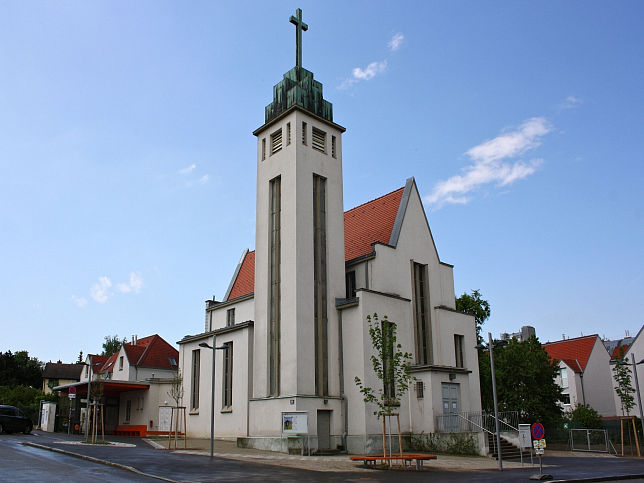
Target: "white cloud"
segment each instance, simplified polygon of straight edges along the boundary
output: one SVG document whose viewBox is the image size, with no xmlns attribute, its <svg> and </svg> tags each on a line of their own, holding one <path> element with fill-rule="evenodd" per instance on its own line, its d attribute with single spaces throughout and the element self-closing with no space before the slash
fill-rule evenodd
<svg viewBox="0 0 644 483">
<path fill-rule="evenodd" d="M 341 89 L 345 89 L 353 85 L 358 82 L 371 80 L 377 75 L 385 71 L 387 66 L 387 61 L 372 62 L 363 69 L 359 67 L 354 68 L 352 72 L 352 76 L 344 81 L 339 87 Z"/>
<path fill-rule="evenodd" d="M 107 301 L 109 294 L 109 290 L 112 285 L 111 281 L 108 277 L 104 276 L 103 277 L 99 277 L 98 282 L 91 287 L 90 292 L 91 297 L 97 302 L 103 304 Z"/>
<path fill-rule="evenodd" d="M 129 281 L 124 283 L 119 283 L 116 287 L 119 292 L 124 293 L 139 293 L 143 285 L 143 281 L 139 273 L 131 272 L 129 276 Z"/>
<path fill-rule="evenodd" d="M 584 103 L 583 99 L 579 98 L 575 96 L 568 96 L 566 99 L 559 104 L 559 108 L 563 110 L 566 109 L 572 109 L 580 106 Z"/>
<path fill-rule="evenodd" d="M 82 308 L 86 306 L 87 304 L 87 299 L 86 299 L 83 297 L 78 297 L 74 295 L 72 295 L 72 299 L 75 304 L 80 308 Z"/>
<path fill-rule="evenodd" d="M 196 164 L 191 164 L 191 165 L 179 170 L 178 173 L 182 175 L 186 175 L 189 174 L 196 169 Z"/>
<path fill-rule="evenodd" d="M 529 150 L 533 149 L 541 144 L 541 138 L 553 129 L 545 118 L 536 117 L 527 120 L 515 131 L 505 133 L 482 143 L 468 150 L 465 154 L 470 157 L 473 163 L 463 169 L 463 173 L 451 177 L 436 184 L 432 193 L 423 199 L 437 208 L 447 203 L 464 204 L 470 201 L 470 193 L 483 185 L 494 183 L 499 187 L 506 186 L 532 175 L 544 161 L 538 158 L 527 161 L 520 160 L 512 161 L 507 159 L 517 157 Z"/>
<path fill-rule="evenodd" d="M 199 184 L 203 184 L 207 183 L 209 179 L 209 176 L 210 175 L 206 174 L 202 176 L 198 181 Z"/>
<path fill-rule="evenodd" d="M 388 44 L 390 50 L 393 51 L 397 51 L 401 46 L 404 39 L 404 35 L 401 33 L 396 33 L 391 39 Z"/>
</svg>

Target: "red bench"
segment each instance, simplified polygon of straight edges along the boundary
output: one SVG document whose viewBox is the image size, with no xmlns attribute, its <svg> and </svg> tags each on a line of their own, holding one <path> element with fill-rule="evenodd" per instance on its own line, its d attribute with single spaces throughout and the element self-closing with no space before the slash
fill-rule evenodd
<svg viewBox="0 0 644 483">
<path fill-rule="evenodd" d="M 386 461 L 400 461 L 406 469 L 408 463 L 410 464 L 415 461 L 417 470 L 422 470 L 424 461 L 432 460 L 438 457 L 434 455 L 416 454 L 393 454 L 390 456 L 377 455 L 357 456 L 352 456 L 349 458 L 353 461 L 361 461 L 366 466 L 375 466 L 380 461 L 382 465 Z"/>
<path fill-rule="evenodd" d="M 147 436 L 147 425 L 118 425 L 115 431 L 115 435 L 128 436 L 134 436 L 143 437 Z"/>
</svg>

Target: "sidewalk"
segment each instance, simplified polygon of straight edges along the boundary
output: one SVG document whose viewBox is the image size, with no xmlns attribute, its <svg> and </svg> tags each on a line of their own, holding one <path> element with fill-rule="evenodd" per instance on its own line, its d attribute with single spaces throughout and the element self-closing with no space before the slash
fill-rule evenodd
<svg viewBox="0 0 644 483">
<path fill-rule="evenodd" d="M 243 461 L 252 461 L 257 463 L 324 472 L 373 472 L 373 470 L 365 468 L 362 464 L 351 461 L 348 454 L 329 456 L 300 456 L 255 449 L 239 448 L 234 441 L 214 440 L 214 456 L 218 457 Z M 494 470 L 498 468 L 498 461 L 492 458 L 477 456 L 463 456 L 443 455 L 439 454 L 437 460 L 425 462 L 425 468 L 435 468 L 443 470 L 462 471 Z M 177 441 L 177 450 L 172 450 L 181 454 L 210 455 L 210 439 L 202 439 L 188 438 L 186 443 L 187 449 L 183 449 L 184 445 L 183 441 Z M 168 439 L 144 438 L 146 442 L 155 448 L 168 450 Z M 522 468 L 521 461 L 503 461 L 503 467 L 507 469 Z M 523 468 L 530 468 L 530 456 L 526 454 Z M 538 459 L 534 458 L 535 468 L 538 468 Z M 565 455 L 570 457 L 570 452 Z"/>
</svg>

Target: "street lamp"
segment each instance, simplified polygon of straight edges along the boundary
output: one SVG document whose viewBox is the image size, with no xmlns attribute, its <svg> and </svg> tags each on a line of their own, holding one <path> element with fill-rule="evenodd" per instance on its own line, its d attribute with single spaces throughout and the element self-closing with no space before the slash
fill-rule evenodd
<svg viewBox="0 0 644 483">
<path fill-rule="evenodd" d="M 499 470 L 503 471 L 500 435 L 500 430 L 498 412 L 498 407 L 495 372 L 493 349 L 494 345 L 491 333 L 488 333 L 489 338 L 488 347 L 490 355 L 491 375 L 492 381 L 493 401 L 495 421 L 497 452 L 498 456 Z M 503 345 L 507 344 L 507 341 L 499 341 L 497 345 Z M 486 345 L 482 344 L 477 345 L 477 348 L 484 349 Z"/>
<path fill-rule="evenodd" d="M 212 346 L 205 342 L 200 343 L 199 347 L 207 348 L 213 350 L 212 357 L 212 367 L 211 390 L 211 417 L 210 421 L 211 425 L 210 446 L 210 458 L 212 458 L 214 454 L 214 410 L 215 388 L 215 351 L 227 348 L 224 346 L 216 347 L 216 336 L 213 332 L 213 337 Z"/>
</svg>

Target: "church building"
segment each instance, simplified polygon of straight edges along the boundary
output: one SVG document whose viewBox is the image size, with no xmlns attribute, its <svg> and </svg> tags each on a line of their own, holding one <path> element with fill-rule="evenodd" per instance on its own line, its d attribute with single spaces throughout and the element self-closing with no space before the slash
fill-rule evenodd
<svg viewBox="0 0 644 483">
<path fill-rule="evenodd" d="M 255 251 L 244 250 L 223 300 L 207 300 L 204 332 L 181 339 L 179 362 L 183 380 L 188 436 L 210 437 L 211 395 L 214 391 L 215 437 L 236 439 L 240 445 L 288 452 L 290 444 L 304 444 L 312 450 L 345 449 L 355 454 L 382 450 L 381 421 L 373 413 L 376 407 L 365 403 L 354 381 L 356 376 L 374 389 L 380 383 L 373 371 L 370 356 L 374 351 L 368 330 L 367 316 L 375 313 L 396 323 L 398 341 L 413 357 L 412 374 L 415 378 L 408 393 L 399 398 L 400 431 L 405 435 L 435 432 L 436 420 L 443 415 L 481 410 L 475 325 L 473 317 L 456 312 L 452 265 L 440 261 L 415 180 L 410 178 L 393 191 L 347 211 L 343 211 L 342 136 L 346 129 L 334 121 L 332 104 L 323 98 L 323 87 L 302 64 L 302 32 L 308 29 L 299 10 L 290 20 L 296 27 L 296 64 L 273 89 L 273 102 L 265 107 L 265 123 L 253 133 L 257 139 L 256 232 Z"/>
</svg>

